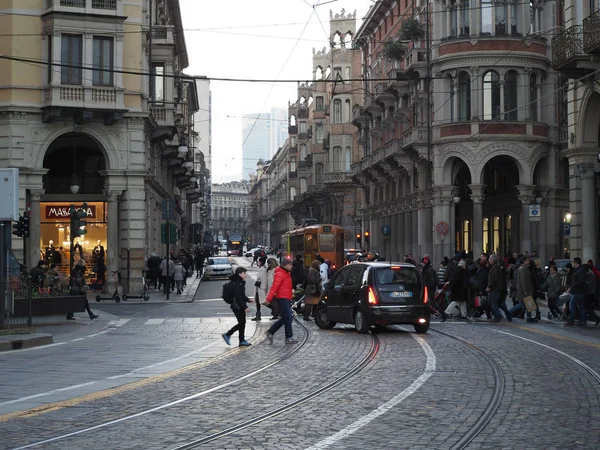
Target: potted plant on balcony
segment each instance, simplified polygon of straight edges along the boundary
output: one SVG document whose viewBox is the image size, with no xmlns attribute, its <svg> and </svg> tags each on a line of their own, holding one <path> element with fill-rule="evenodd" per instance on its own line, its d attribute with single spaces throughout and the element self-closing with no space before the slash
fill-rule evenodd
<svg viewBox="0 0 600 450">
<path fill-rule="evenodd" d="M 406 51 L 406 46 L 401 41 L 397 40 L 396 41 L 385 43 L 384 47 L 382 51 L 383 56 L 390 60 L 395 60 L 400 61 L 404 58 Z"/>
<path fill-rule="evenodd" d="M 399 36 L 401 40 L 406 41 L 417 41 L 425 39 L 426 32 L 425 28 L 417 19 L 413 17 L 409 17 L 403 21 L 400 27 Z"/>
</svg>

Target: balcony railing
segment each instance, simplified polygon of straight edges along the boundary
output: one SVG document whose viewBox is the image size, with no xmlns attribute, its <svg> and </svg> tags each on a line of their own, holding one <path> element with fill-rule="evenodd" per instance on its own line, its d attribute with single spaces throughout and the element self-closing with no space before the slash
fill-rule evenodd
<svg viewBox="0 0 600 450">
<path fill-rule="evenodd" d="M 328 172 L 324 173 L 324 183 L 332 183 L 336 184 L 341 183 L 352 183 L 351 176 L 351 171 L 344 171 L 342 172 Z"/>
<path fill-rule="evenodd" d="M 62 107 L 111 110 L 124 110 L 124 90 L 113 87 L 85 86 L 59 85 L 51 85 L 44 88 L 44 107 Z"/>
<path fill-rule="evenodd" d="M 564 69 L 570 69 L 570 66 L 578 56 L 582 56 L 584 54 L 583 45 L 583 27 L 578 25 L 570 27 L 554 37 L 551 44 L 552 52 L 552 67 L 559 70 Z"/>
<path fill-rule="evenodd" d="M 594 53 L 600 51 L 600 9 L 583 20 L 583 48 L 586 53 Z"/>
<path fill-rule="evenodd" d="M 153 117 L 156 121 L 158 125 L 174 125 L 174 111 L 172 107 L 166 107 L 163 105 L 153 105 L 149 108 Z"/>
<path fill-rule="evenodd" d="M 109 14 L 113 15 L 115 14 L 122 15 L 122 4 L 117 0 L 46 0 L 45 4 L 47 9 L 52 9 L 56 11 L 90 13 L 92 12 L 96 14 Z"/>
</svg>

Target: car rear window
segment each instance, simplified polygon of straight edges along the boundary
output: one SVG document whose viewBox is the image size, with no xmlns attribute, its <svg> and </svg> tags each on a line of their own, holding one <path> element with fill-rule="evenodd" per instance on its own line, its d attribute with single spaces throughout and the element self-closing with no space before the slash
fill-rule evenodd
<svg viewBox="0 0 600 450">
<path fill-rule="evenodd" d="M 416 269 L 411 267 L 401 267 L 397 268 L 386 267 L 382 268 L 376 268 L 374 275 L 374 279 L 377 286 L 393 287 L 397 287 L 407 291 L 416 292 L 420 292 L 421 288 L 421 280 Z"/>
</svg>

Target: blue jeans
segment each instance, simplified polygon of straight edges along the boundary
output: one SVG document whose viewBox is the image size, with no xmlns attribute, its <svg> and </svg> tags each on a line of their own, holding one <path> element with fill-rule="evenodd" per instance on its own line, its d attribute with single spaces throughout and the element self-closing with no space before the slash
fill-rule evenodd
<svg viewBox="0 0 600 450">
<path fill-rule="evenodd" d="M 570 311 L 569 318 L 572 323 L 575 317 L 575 312 L 577 308 L 579 309 L 580 321 L 580 325 L 586 325 L 586 313 L 585 306 L 584 295 L 571 294 L 570 303 Z"/>
<path fill-rule="evenodd" d="M 283 325 L 285 328 L 285 338 L 288 339 L 293 337 L 292 323 L 293 321 L 293 315 L 291 307 L 290 300 L 286 299 L 275 299 L 274 301 L 278 303 L 281 315 L 281 318 L 274 323 L 269 329 L 269 333 L 273 334 L 279 330 Z"/>
<path fill-rule="evenodd" d="M 502 317 L 499 306 L 500 304 L 500 293 L 498 292 L 494 292 L 490 291 L 488 294 L 488 299 L 490 302 L 493 315 L 496 320 L 500 320 Z"/>
</svg>

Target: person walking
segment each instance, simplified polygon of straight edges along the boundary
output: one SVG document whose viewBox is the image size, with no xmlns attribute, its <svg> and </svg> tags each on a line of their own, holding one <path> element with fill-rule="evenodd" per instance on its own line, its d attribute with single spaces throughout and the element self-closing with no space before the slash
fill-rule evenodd
<svg viewBox="0 0 600 450">
<path fill-rule="evenodd" d="M 500 299 L 503 290 L 505 290 L 503 269 L 498 261 L 498 256 L 495 254 L 491 254 L 488 261 L 490 268 L 488 274 L 487 286 L 485 290 L 490 301 L 493 317 L 492 322 L 500 322 L 502 317 L 500 311 L 501 304 L 508 321 L 512 321 L 512 317 L 506 308 L 505 302 Z"/>
<path fill-rule="evenodd" d="M 292 326 L 293 316 L 290 304 L 293 296 L 291 275 L 292 265 L 292 261 L 288 256 L 282 260 L 282 266 L 275 269 L 273 283 L 270 288 L 267 297 L 267 302 L 274 302 L 278 304 L 281 314 L 281 318 L 271 326 L 267 333 L 267 338 L 270 343 L 273 343 L 273 335 L 283 326 L 285 326 L 285 344 L 296 344 L 298 341 L 294 339 Z"/>
<path fill-rule="evenodd" d="M 85 273 L 86 269 L 84 260 L 80 258 L 76 263 L 71 273 L 71 279 L 72 285 L 73 295 L 85 295 L 85 308 L 91 320 L 97 319 L 98 315 L 93 314 L 90 308 L 85 289 Z M 76 320 L 72 312 L 66 315 L 68 320 Z"/>
<path fill-rule="evenodd" d="M 202 272 L 204 264 L 205 256 L 203 249 L 197 248 L 195 252 L 195 256 L 194 261 L 195 262 L 196 274 L 197 278 L 199 278 L 202 276 Z"/>
<path fill-rule="evenodd" d="M 522 305 L 518 305 L 521 309 L 525 307 L 524 299 L 527 297 L 533 297 L 534 291 L 534 283 L 532 271 L 530 267 L 532 261 L 529 256 L 525 256 L 520 268 L 519 267 L 517 282 L 517 300 Z M 527 322 L 532 323 L 536 323 L 539 319 L 535 319 L 531 317 L 531 312 L 527 311 Z M 517 307 L 513 307 L 511 311 L 515 311 Z"/>
<path fill-rule="evenodd" d="M 292 270 L 292 284 L 294 288 L 299 285 L 303 285 L 305 281 L 305 276 L 304 263 L 301 254 L 296 254 L 295 261 L 294 259 Z"/>
<path fill-rule="evenodd" d="M 172 258 L 169 259 L 167 268 L 167 258 L 165 258 L 160 262 L 160 267 L 162 278 L 162 283 L 164 290 L 165 296 L 171 289 L 171 284 L 173 283 L 173 279 L 174 263 Z M 166 281 L 168 277 L 168 282 Z"/>
<path fill-rule="evenodd" d="M 466 302 L 468 278 L 467 264 L 464 260 L 458 261 L 457 270 L 453 272 L 452 277 L 448 282 L 449 283 L 448 288 L 450 292 L 449 296 L 451 302 L 445 310 L 446 317 L 451 316 L 458 310 L 460 319 L 467 319 L 467 307 Z"/>
<path fill-rule="evenodd" d="M 600 318 L 596 312 L 594 307 L 596 290 L 596 280 L 600 278 L 600 271 L 594 267 L 593 260 L 588 260 L 586 266 L 586 291 L 584 298 L 585 307 L 587 314 L 588 318 L 595 321 L 595 327 L 600 323 Z"/>
<path fill-rule="evenodd" d="M 322 289 L 320 271 L 320 263 L 318 260 L 314 260 L 311 264 L 306 276 L 306 285 L 304 293 L 305 295 L 303 317 L 303 321 L 311 321 L 310 316 L 314 314 L 314 307 L 318 304 Z"/>
<path fill-rule="evenodd" d="M 185 268 L 179 258 L 175 263 L 173 271 L 173 277 L 176 284 L 177 295 L 181 295 L 183 289 L 183 285 L 185 276 Z"/>
<path fill-rule="evenodd" d="M 574 270 L 571 287 L 566 291 L 571 294 L 570 305 L 569 318 L 566 323 L 566 326 L 574 326 L 575 312 L 579 309 L 580 320 L 579 324 L 582 326 L 586 326 L 586 318 L 585 301 L 584 297 L 586 293 L 586 274 L 587 270 L 586 267 L 581 264 L 581 258 L 575 257 L 572 263 Z"/>
<path fill-rule="evenodd" d="M 557 274 L 557 269 L 556 265 L 549 265 L 549 275 L 541 286 L 541 290 L 547 293 L 548 304 L 549 310 L 550 308 L 549 318 L 558 319 L 563 316 L 561 312 L 558 308 L 557 303 L 559 297 L 562 292 L 562 286 L 561 281 Z"/>
<path fill-rule="evenodd" d="M 279 306 L 277 302 L 273 302 L 269 304 L 266 300 L 268 292 L 273 284 L 274 279 L 275 269 L 279 266 L 276 258 L 271 257 L 267 259 L 267 268 L 266 285 L 264 286 L 265 296 L 265 300 L 263 303 L 263 305 L 271 307 L 271 312 L 272 316 L 270 320 L 275 320 L 279 319 L 280 315 L 280 311 Z M 261 258 L 267 258 L 266 257 Z"/>
<path fill-rule="evenodd" d="M 258 263 L 259 268 L 257 279 L 255 283 L 255 294 L 256 316 L 250 320 L 254 321 L 261 321 L 261 305 L 266 299 L 266 289 L 268 277 L 266 261 L 266 257 L 260 257 Z"/>
<path fill-rule="evenodd" d="M 221 334 L 227 345 L 231 345 L 230 342 L 231 336 L 237 331 L 239 335 L 239 347 L 246 347 L 252 345 L 245 340 L 245 336 L 246 314 L 249 310 L 247 303 L 253 301 L 246 296 L 245 283 L 247 276 L 247 270 L 243 267 L 238 267 L 230 278 L 232 285 L 233 301 L 232 299 L 231 308 L 237 320 L 237 324 L 231 328 L 228 332 Z"/>
</svg>

